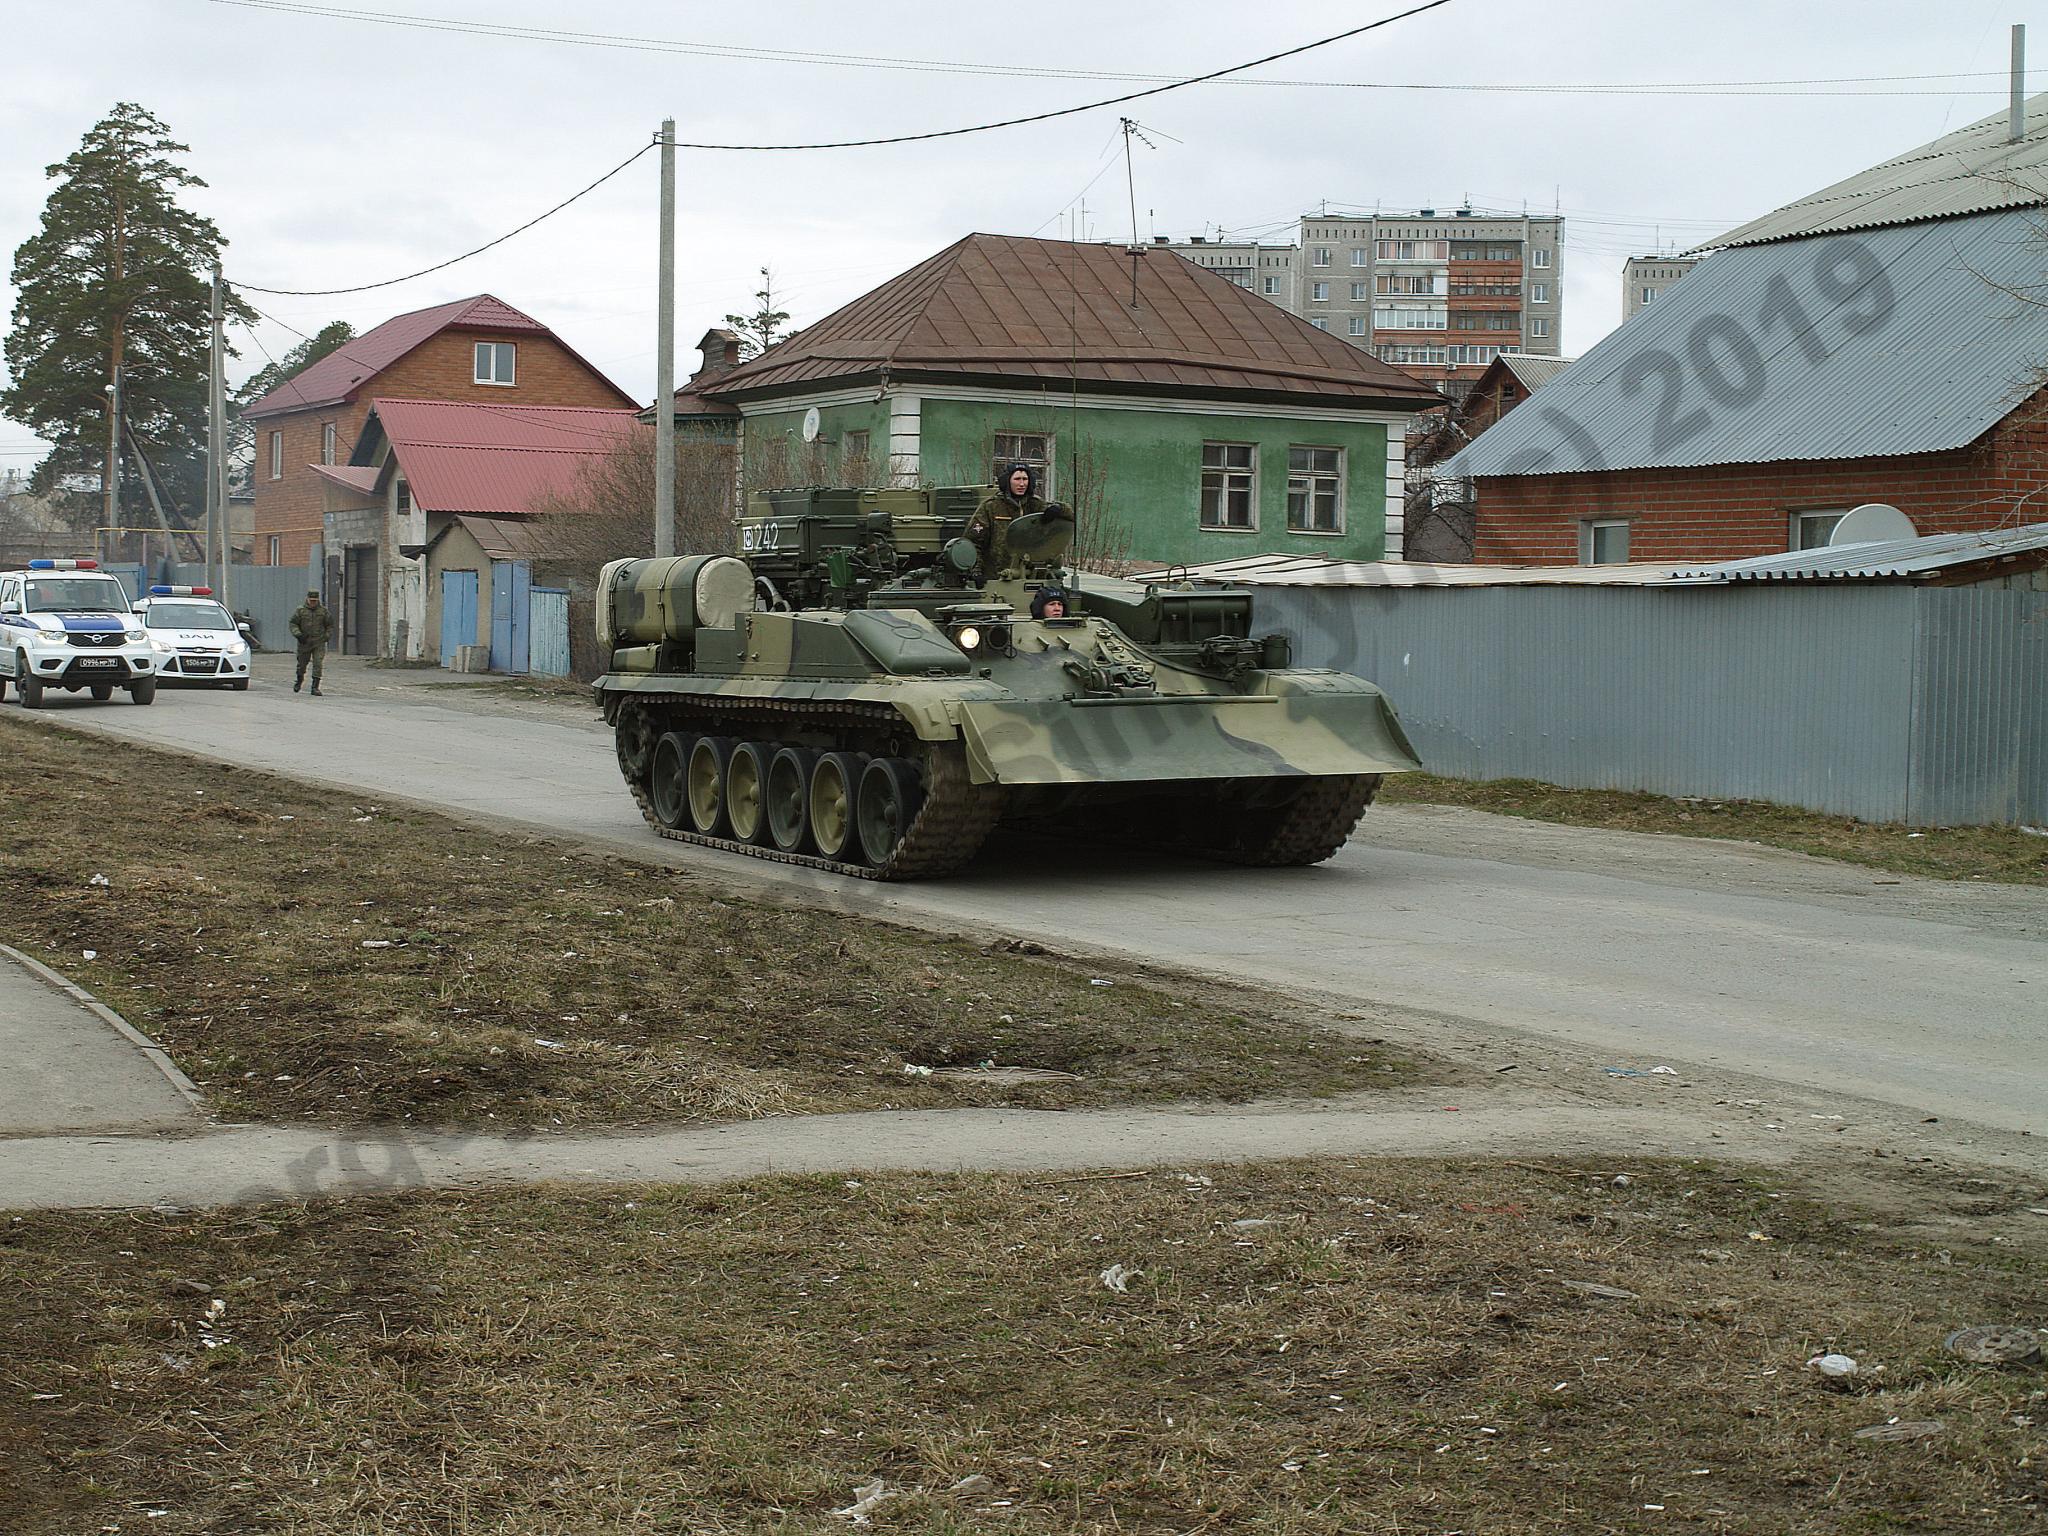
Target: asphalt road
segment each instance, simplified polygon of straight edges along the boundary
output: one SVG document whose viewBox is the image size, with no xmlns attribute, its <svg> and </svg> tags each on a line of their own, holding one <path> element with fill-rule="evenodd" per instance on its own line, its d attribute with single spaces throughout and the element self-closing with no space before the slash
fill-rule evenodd
<svg viewBox="0 0 2048 1536">
<path fill-rule="evenodd" d="M 150 708 L 62 697 L 40 718 L 533 827 L 727 878 L 802 888 L 830 904 L 960 931 L 1017 934 L 1073 951 L 1093 948 L 1373 1006 L 1432 1012 L 1512 1038 L 1518 1032 L 1572 1043 L 1626 1068 L 1673 1062 L 1731 1069 L 1821 1095 L 1860 1098 L 2011 1131 L 2048 1127 L 2048 891 L 1913 880 L 1754 847 L 1549 826 L 1443 808 L 1376 807 L 1339 857 L 1313 870 L 1256 871 L 1071 848 L 995 844 L 964 876 L 924 885 L 881 886 L 699 850 L 654 838 L 621 788 L 602 723 L 557 706 L 523 704 L 414 674 L 330 662 L 326 696 L 315 701 L 274 682 L 279 658 L 269 658 L 248 694 L 163 692 Z"/>
</svg>

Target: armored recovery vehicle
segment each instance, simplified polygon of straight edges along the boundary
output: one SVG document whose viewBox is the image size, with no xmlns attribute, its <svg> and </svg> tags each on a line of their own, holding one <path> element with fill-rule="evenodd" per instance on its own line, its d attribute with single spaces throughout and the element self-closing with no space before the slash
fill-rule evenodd
<svg viewBox="0 0 2048 1536">
<path fill-rule="evenodd" d="M 1075 526 L 1063 507 L 1013 520 L 995 542 L 986 573 L 965 531 L 985 487 L 871 491 L 815 490 L 756 493 L 739 522 L 739 553 L 612 561 L 600 573 L 594 624 L 609 669 L 594 682 L 627 785 L 650 823 L 666 836 L 852 875 L 895 880 L 943 875 L 969 860 L 998 823 L 1042 823 L 1068 850 L 1096 840 L 1154 845 L 1249 865 L 1302 865 L 1328 858 L 1347 838 L 1386 774 L 1420 766 L 1388 702 L 1373 684 L 1342 672 L 1293 668 L 1284 637 L 1255 637 L 1249 591 L 1072 574 L 1061 567 Z M 1033 596 L 1055 584 L 1067 593 L 1064 617 L 1033 617 Z"/>
</svg>

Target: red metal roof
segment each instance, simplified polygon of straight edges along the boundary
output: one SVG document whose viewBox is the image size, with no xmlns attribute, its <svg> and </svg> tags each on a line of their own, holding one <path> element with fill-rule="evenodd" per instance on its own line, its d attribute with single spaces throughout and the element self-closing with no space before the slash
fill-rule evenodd
<svg viewBox="0 0 2048 1536">
<path fill-rule="evenodd" d="M 406 477 L 415 505 L 429 512 L 531 515 L 572 494 L 589 466 L 648 429 L 631 410 L 496 405 L 378 398 L 374 402 L 357 452 L 374 455 L 378 440 L 389 442 L 391 458 Z"/>
<path fill-rule="evenodd" d="M 487 293 L 394 317 L 336 349 L 262 396 L 243 412 L 245 418 L 256 418 L 340 403 L 354 397 L 363 384 L 438 333 L 455 327 L 504 335 L 529 334 L 554 337 L 548 327 Z M 590 372 L 616 391 L 622 401 L 631 398 L 563 344 Z"/>
<path fill-rule="evenodd" d="M 1136 304 L 1132 305 L 1133 257 L 1125 247 L 972 234 L 700 390 L 711 398 L 750 399 L 876 374 L 1076 385 L 1086 390 L 1218 396 L 1416 410 L 1442 403 L 1439 395 L 1390 365 L 1162 247 L 1139 247 Z"/>
<path fill-rule="evenodd" d="M 376 494 L 381 472 L 374 466 L 312 464 L 308 466 L 315 475 L 359 496 L 372 496 Z"/>
</svg>

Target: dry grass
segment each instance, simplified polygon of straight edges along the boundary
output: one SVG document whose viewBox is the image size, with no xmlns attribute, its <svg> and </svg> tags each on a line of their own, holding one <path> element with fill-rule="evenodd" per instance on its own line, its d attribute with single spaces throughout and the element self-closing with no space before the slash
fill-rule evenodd
<svg viewBox="0 0 2048 1536">
<path fill-rule="evenodd" d="M 537 838 L 472 830 L 434 815 L 0 717 L 0 745 L 14 766 L 0 840 L 13 894 L 8 940 L 78 980 L 163 1044 L 224 1115 L 505 1127 L 843 1109 L 998 1103 L 1052 1107 L 1180 1098 L 1236 1100 L 1396 1086 L 1413 1078 L 1411 1062 L 1311 1021 L 1221 1006 L 1195 992 L 1171 993 L 1075 965 L 832 915 L 712 898 L 676 873 L 565 850 Z M 1007 1085 L 906 1076 L 906 1066 L 976 1066 L 991 1062 L 1078 1074 L 1078 1081 Z M 110 822 L 110 805 L 139 808 Z"/>
<path fill-rule="evenodd" d="M 1918 828 L 1865 822 L 1758 801 L 1681 799 L 1635 792 L 1568 789 L 1529 780 L 1465 781 L 1413 773 L 1388 777 L 1381 796 L 1383 802 L 1442 804 L 1573 825 L 1753 842 L 1881 869 L 1941 879 L 2048 885 L 2048 838 L 2005 827 Z"/>
<path fill-rule="evenodd" d="M 1140 1178 L 837 1176 L 699 1189 L 417 1197 L 229 1215 L 23 1216 L 0 1230 L 0 1530 L 18 1536 L 65 1533 L 509 1533 L 843 1531 L 854 1488 L 880 1479 L 891 1496 L 871 1517 L 877 1531 L 1405 1533 L 2001 1533 L 2039 1530 L 2048 1438 L 2042 1371 L 1965 1368 L 1939 1350 L 1950 1327 L 1992 1319 L 2042 1324 L 2039 1221 L 2007 1201 L 1935 1246 L 1855 1209 L 1833 1209 L 1695 1164 L 1631 1167 L 1630 1182 L 1516 1165 L 1376 1163 L 1157 1169 Z M 1828 1348 L 1859 1357 L 1859 1389 L 1833 1392 L 1802 1362 Z M 1939 1420 L 1935 1438 L 1887 1443 L 1855 1438 L 1886 1420 Z M 1115 1262 L 1138 1272 L 1119 1295 L 1099 1278 Z M 1590 1281 L 1636 1294 L 1603 1300 L 1566 1284 Z M 1961 1184 L 1934 1199 L 1986 1204 Z"/>
</svg>

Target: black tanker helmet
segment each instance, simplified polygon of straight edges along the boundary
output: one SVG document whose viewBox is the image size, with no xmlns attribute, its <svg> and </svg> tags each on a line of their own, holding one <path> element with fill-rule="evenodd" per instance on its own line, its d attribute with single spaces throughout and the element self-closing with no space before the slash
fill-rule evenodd
<svg viewBox="0 0 2048 1536">
<path fill-rule="evenodd" d="M 1026 499 L 1036 492 L 1037 480 L 1035 472 L 1030 465 L 1020 462 L 1009 464 L 1003 471 L 999 489 L 1006 498 L 1012 495 L 1010 482 L 1015 472 L 1022 471 L 1027 477 Z"/>
<path fill-rule="evenodd" d="M 1046 617 L 1045 610 L 1048 603 L 1058 601 L 1064 605 L 1069 604 L 1071 600 L 1066 590 L 1058 585 L 1047 585 L 1039 588 L 1034 595 L 1031 602 L 1031 612 L 1034 619 L 1042 620 Z"/>
</svg>

